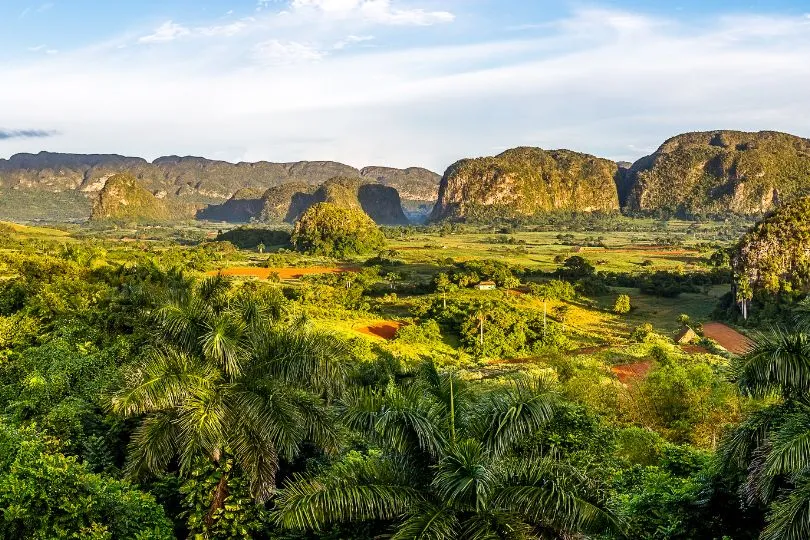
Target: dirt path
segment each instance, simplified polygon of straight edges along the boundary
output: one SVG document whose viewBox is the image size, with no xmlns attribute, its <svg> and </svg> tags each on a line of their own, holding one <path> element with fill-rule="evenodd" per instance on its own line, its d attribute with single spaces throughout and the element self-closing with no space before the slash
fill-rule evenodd
<svg viewBox="0 0 810 540">
<path fill-rule="evenodd" d="M 397 321 L 384 321 L 370 325 L 356 328 L 354 329 L 361 333 L 382 338 L 387 340 L 391 340 L 395 337 L 397 332 L 403 325 L 403 324 Z"/>
<path fill-rule="evenodd" d="M 254 277 L 261 279 L 266 279 L 273 273 L 277 273 L 280 279 L 298 279 L 306 275 L 329 274 L 338 274 L 348 272 L 355 272 L 359 270 L 354 267 L 329 267 L 317 266 L 315 267 L 279 267 L 271 268 L 249 267 L 234 267 L 208 272 L 207 275 L 216 275 L 220 273 L 225 276 Z"/>
<path fill-rule="evenodd" d="M 748 338 L 735 330 L 724 324 L 716 322 L 711 322 L 703 324 L 703 331 L 705 336 L 715 341 L 728 351 L 734 354 L 741 355 L 746 353 L 753 347 L 754 343 Z"/>
</svg>

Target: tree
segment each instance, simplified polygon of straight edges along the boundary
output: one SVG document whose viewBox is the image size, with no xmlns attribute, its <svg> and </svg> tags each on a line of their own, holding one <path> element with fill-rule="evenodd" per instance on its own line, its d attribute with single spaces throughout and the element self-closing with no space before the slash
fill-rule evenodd
<svg viewBox="0 0 810 540">
<path fill-rule="evenodd" d="M 442 296 L 443 308 L 445 311 L 447 308 L 447 293 L 455 289 L 456 285 L 450 280 L 449 276 L 445 273 L 441 273 L 436 276 L 434 283 L 437 291 L 441 292 Z"/>
<path fill-rule="evenodd" d="M 749 302 L 753 297 L 753 291 L 750 280 L 745 274 L 738 276 L 734 283 L 735 294 L 735 298 L 740 307 L 744 320 L 747 320 L 748 316 L 748 306 Z"/>
<path fill-rule="evenodd" d="M 0 522 L 0 538 L 86 538 L 90 539 L 135 538 L 173 539 L 171 522 L 167 519 L 162 508 L 151 495 L 139 491 L 127 483 L 92 473 L 74 457 L 65 456 L 53 439 L 41 436 L 31 429 L 14 429 L 0 422 L 0 506 L 3 510 Z"/>
<path fill-rule="evenodd" d="M 358 389 L 347 394 L 341 415 L 350 427 L 365 434 L 383 451 L 340 461 L 316 476 L 297 476 L 280 491 L 274 514 L 275 523 L 292 530 L 319 530 L 332 523 L 380 520 L 396 539 L 461 538 L 528 538 L 547 533 L 560 534 L 605 531 L 618 526 L 581 473 L 548 456 L 527 457 L 515 453 L 516 444 L 545 426 L 553 416 L 558 398 L 540 381 L 517 380 L 510 386 L 500 388 L 474 400 L 460 379 L 450 373 L 439 373 L 433 364 L 425 364 L 414 381 L 377 390 Z"/>
<path fill-rule="evenodd" d="M 126 384 L 112 399 L 112 409 L 124 417 L 138 418 L 140 423 L 131 439 L 127 471 L 134 477 L 165 471 L 176 458 L 182 475 L 189 476 L 201 463 L 220 472 L 219 480 L 212 491 L 205 526 L 212 526 L 228 497 L 230 477 L 237 472 L 247 478 L 250 493 L 259 503 L 267 500 L 273 492 L 280 459 L 293 459 L 306 441 L 327 449 L 336 447 L 335 422 L 325 402 L 341 393 L 344 378 L 341 361 L 346 355 L 340 342 L 327 335 L 315 333 L 300 325 L 286 326 L 273 320 L 279 306 L 259 303 L 245 296 L 234 296 L 227 281 L 219 276 L 207 279 L 189 290 L 173 291 L 168 301 L 153 314 L 155 344 L 130 374 Z M 232 461 L 236 470 L 223 466 Z"/>
<path fill-rule="evenodd" d="M 749 504 L 763 504 L 768 506 L 767 525 L 760 538 L 766 540 L 810 538 L 810 400 L 810 336 L 802 331 L 792 333 L 778 329 L 771 334 L 759 336 L 752 351 L 734 361 L 732 367 L 735 380 L 742 394 L 755 398 L 771 398 L 766 405 L 752 412 L 725 440 L 721 449 L 721 455 L 731 477 L 741 474 L 746 476 L 742 489 Z M 800 321 L 800 328 L 805 328 L 804 321 Z"/>
<path fill-rule="evenodd" d="M 565 260 L 558 273 L 563 277 L 570 280 L 577 280 L 592 276 L 596 273 L 596 269 L 588 260 L 581 256 L 572 256 Z"/>
<path fill-rule="evenodd" d="M 267 247 L 263 244 L 265 243 L 259 243 L 257 246 L 257 251 L 261 254 L 263 254 L 266 248 Z"/>
<path fill-rule="evenodd" d="M 391 290 L 392 289 L 393 290 L 396 282 L 401 280 L 402 278 L 403 277 L 399 274 L 394 272 L 390 272 L 385 275 L 385 279 L 389 282 Z"/>
<path fill-rule="evenodd" d="M 623 315 L 629 313 L 631 309 L 631 301 L 628 295 L 623 294 L 618 296 L 615 302 L 613 310 L 615 314 Z"/>
</svg>

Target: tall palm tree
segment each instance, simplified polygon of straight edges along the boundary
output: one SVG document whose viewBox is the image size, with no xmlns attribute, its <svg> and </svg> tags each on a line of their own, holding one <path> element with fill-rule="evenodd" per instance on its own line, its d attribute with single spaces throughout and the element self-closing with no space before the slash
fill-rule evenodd
<svg viewBox="0 0 810 540">
<path fill-rule="evenodd" d="M 304 442 L 312 442 L 326 449 L 336 448 L 336 427 L 328 402 L 341 394 L 344 378 L 342 359 L 346 356 L 341 344 L 329 336 L 310 331 L 301 325 L 283 325 L 274 318 L 279 307 L 234 294 L 230 282 L 219 276 L 191 286 L 168 291 L 165 303 L 150 315 L 154 331 L 154 345 L 130 375 L 124 387 L 112 398 L 112 409 L 123 416 L 141 420 L 131 439 L 127 471 L 134 476 L 164 471 L 176 459 L 181 474 L 188 474 L 201 459 L 215 466 L 231 458 L 247 478 L 253 496 L 259 503 L 267 500 L 273 492 L 280 459 L 295 458 Z M 228 493 L 228 473 L 224 473 L 215 489 L 208 518 L 209 526 Z"/>
<path fill-rule="evenodd" d="M 436 539 L 531 538 L 563 532 L 596 531 L 616 527 L 616 522 L 603 507 L 596 491 L 580 473 L 545 455 L 523 456 L 514 453 L 515 444 L 543 427 L 553 416 L 557 399 L 541 381 L 516 380 L 513 384 L 476 399 L 455 375 L 439 372 L 429 363 L 411 384 L 390 384 L 383 390 L 353 389 L 342 402 L 342 418 L 350 427 L 365 433 L 382 452 L 370 454 L 366 459 L 342 461 L 314 477 L 297 476 L 280 491 L 273 516 L 278 525 L 291 529 L 318 529 L 329 523 L 378 520 L 389 522 L 395 539 Z"/>
<path fill-rule="evenodd" d="M 790 332 L 776 328 L 771 334 L 759 336 L 753 349 L 733 364 L 733 372 L 739 388 L 745 395 L 765 399 L 768 405 L 753 413 L 731 433 L 721 448 L 721 454 L 727 466 L 745 472 L 746 478 L 742 491 L 749 504 L 762 504 L 768 506 L 767 525 L 761 537 L 764 540 L 786 540 L 810 538 L 810 336 L 802 331 Z"/>
</svg>

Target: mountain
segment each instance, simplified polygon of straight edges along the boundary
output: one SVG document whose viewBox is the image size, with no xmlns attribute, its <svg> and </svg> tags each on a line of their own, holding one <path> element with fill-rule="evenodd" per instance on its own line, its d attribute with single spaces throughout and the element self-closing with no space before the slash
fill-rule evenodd
<svg viewBox="0 0 810 540">
<path fill-rule="evenodd" d="M 247 222 L 259 215 L 262 209 L 261 198 L 264 194 L 264 190 L 253 188 L 242 188 L 232 195 L 225 203 L 218 205 L 210 205 L 198 211 L 196 215 L 197 219 L 213 221 L 227 221 L 239 223 Z"/>
<path fill-rule="evenodd" d="M 627 176 L 630 187 L 624 205 L 629 212 L 659 212 L 686 217 L 735 214 L 748 215 L 759 215 L 773 209 L 778 203 L 792 200 L 810 190 L 810 140 L 783 133 L 766 131 L 754 133 L 735 131 L 713 131 L 679 135 L 668 140 L 653 154 L 638 161 L 628 171 Z"/>
<path fill-rule="evenodd" d="M 302 214 L 315 204 L 327 202 L 341 207 L 361 210 L 379 225 L 404 225 L 410 223 L 403 211 L 400 196 L 396 189 L 363 178 L 335 177 L 316 187 L 303 183 L 295 182 L 270 188 L 259 197 L 253 189 L 254 198 L 250 200 L 232 198 L 222 205 L 210 206 L 197 214 L 199 219 L 212 219 L 236 222 L 245 222 L 253 219 L 269 222 L 285 222 L 292 223 Z"/>
<path fill-rule="evenodd" d="M 94 221 L 108 220 L 123 221 L 168 221 L 183 213 L 182 209 L 174 207 L 170 203 L 157 197 L 141 186 L 134 176 L 126 174 L 118 174 L 108 178 L 93 203 L 90 219 Z"/>
<path fill-rule="evenodd" d="M 111 154 L 104 155 L 65 154 L 42 152 L 38 154 L 18 154 L 7 160 L 0 159 L 0 192 L 9 190 L 59 193 L 74 191 L 93 197 L 102 190 L 107 180 L 117 174 L 125 173 L 134 176 L 142 186 L 156 196 L 170 200 L 176 198 L 183 203 L 200 205 L 224 203 L 242 189 L 249 188 L 265 191 L 271 187 L 294 182 L 318 186 L 333 177 L 365 178 L 396 189 L 403 189 L 413 204 L 433 204 L 441 176 L 420 168 L 398 169 L 383 167 L 368 167 L 362 170 L 340 163 L 328 161 L 281 163 L 260 162 L 252 163 L 231 163 L 200 158 L 171 156 L 159 158 L 150 163 L 143 159 Z"/>
<path fill-rule="evenodd" d="M 269 188 L 260 199 L 260 212 L 257 218 L 261 221 L 279 223 L 284 222 L 292 223 L 301 214 L 314 204 L 313 196 L 318 187 L 298 182 L 293 182 Z"/>
<path fill-rule="evenodd" d="M 771 293 L 783 292 L 790 293 L 805 293 L 810 291 L 810 197 L 804 197 L 782 205 L 776 210 L 757 223 L 738 243 L 732 257 L 732 264 L 736 274 L 745 277 L 755 290 L 761 289 Z"/>
<path fill-rule="evenodd" d="M 459 160 L 447 170 L 440 183 L 438 201 L 431 215 L 431 220 L 458 219 L 486 220 L 496 216 L 530 215 L 552 211 L 610 211 L 620 209 L 616 184 L 619 167 L 615 162 L 568 150 L 545 151 L 539 148 L 522 147 L 509 150 L 494 157 Z"/>
</svg>

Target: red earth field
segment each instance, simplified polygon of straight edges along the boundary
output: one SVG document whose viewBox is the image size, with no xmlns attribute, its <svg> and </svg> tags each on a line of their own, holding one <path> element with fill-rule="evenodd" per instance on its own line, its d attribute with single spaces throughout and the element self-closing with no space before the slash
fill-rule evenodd
<svg viewBox="0 0 810 540">
<path fill-rule="evenodd" d="M 395 321 L 384 321 L 367 326 L 355 328 L 355 330 L 364 334 L 379 337 L 388 340 L 390 340 L 394 338 L 397 332 L 403 325 L 402 323 Z"/>
<path fill-rule="evenodd" d="M 752 348 L 753 343 L 750 339 L 733 329 L 724 324 L 716 322 L 712 322 L 703 324 L 703 329 L 704 335 L 720 344 L 723 348 L 732 353 L 737 355 L 744 354 Z"/>
<path fill-rule="evenodd" d="M 644 378 L 650 370 L 652 366 L 652 361 L 645 361 L 636 363 L 614 366 L 611 368 L 614 374 L 618 377 L 621 382 L 626 384 L 631 381 Z"/>
<path fill-rule="evenodd" d="M 261 279 L 267 279 L 272 273 L 276 273 L 282 279 L 297 279 L 306 275 L 329 274 L 335 274 L 359 271 L 354 267 L 330 267 L 317 266 L 313 267 L 282 267 L 270 268 L 248 267 L 239 267 L 225 268 L 220 270 L 208 272 L 208 275 L 216 275 L 220 273 L 225 276 L 250 277 L 255 277 Z"/>
</svg>

